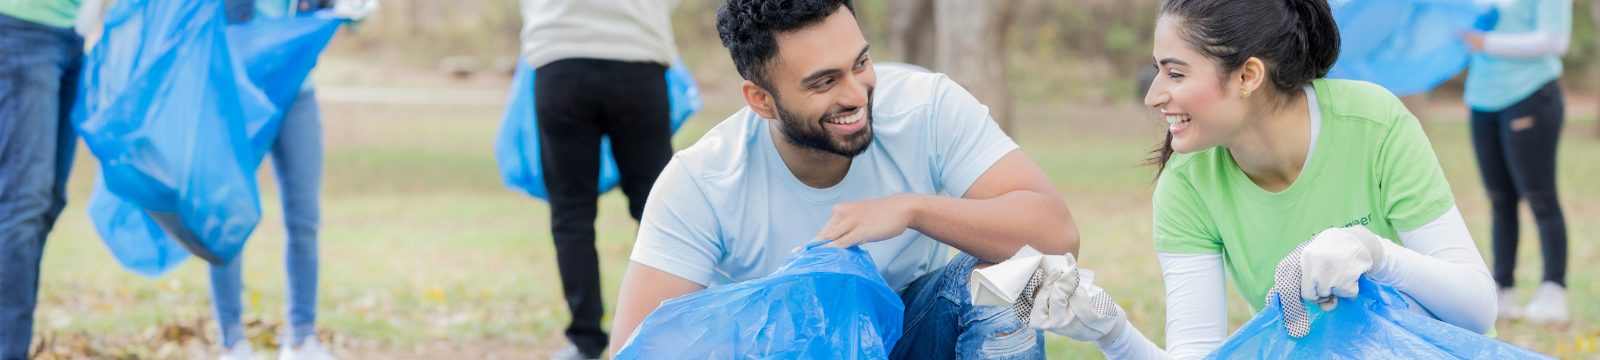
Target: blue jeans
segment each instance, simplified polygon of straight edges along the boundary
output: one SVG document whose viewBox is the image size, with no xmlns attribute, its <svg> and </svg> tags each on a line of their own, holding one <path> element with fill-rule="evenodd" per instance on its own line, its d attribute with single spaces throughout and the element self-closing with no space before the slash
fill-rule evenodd
<svg viewBox="0 0 1600 360">
<path fill-rule="evenodd" d="M 903 335 L 892 351 L 889 358 L 899 360 L 957 359 L 1045 359 L 1043 332 L 1031 329 L 1017 318 L 1011 307 L 972 306 L 968 285 L 970 273 L 980 260 L 964 253 L 956 256 L 941 270 L 924 275 L 913 282 L 901 295 L 906 307 L 905 322 Z"/>
<path fill-rule="evenodd" d="M 76 136 L 70 124 L 70 110 L 75 99 L 82 62 L 82 39 L 70 29 L 50 27 L 0 14 L 0 360 L 26 359 L 30 344 L 39 282 L 39 268 L 46 237 L 65 204 L 65 186 L 75 148 Z"/>
<path fill-rule="evenodd" d="M 279 135 L 270 152 L 279 186 L 287 233 L 287 243 L 285 255 L 288 289 L 287 293 L 289 329 L 285 343 L 294 346 L 315 333 L 314 326 L 319 263 L 317 232 L 320 219 L 319 198 L 323 159 L 322 131 L 319 106 L 311 89 L 301 93 L 284 118 Z M 231 347 L 244 337 L 245 329 L 241 321 L 242 266 L 243 256 L 237 256 L 226 265 L 211 265 L 212 298 L 221 331 L 222 345 Z"/>
</svg>

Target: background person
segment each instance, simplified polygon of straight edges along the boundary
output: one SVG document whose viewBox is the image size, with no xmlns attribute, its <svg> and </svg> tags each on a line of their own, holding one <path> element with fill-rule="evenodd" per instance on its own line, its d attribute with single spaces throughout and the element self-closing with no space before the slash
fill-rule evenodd
<svg viewBox="0 0 1600 360">
<path fill-rule="evenodd" d="M 77 139 L 68 117 L 77 93 L 83 56 L 83 38 L 73 30 L 75 16 L 79 9 L 79 0 L 34 0 L 30 1 L 0 1 L 0 360 L 28 359 L 38 293 L 41 261 L 46 239 L 66 203 L 66 187 Z"/>
<path fill-rule="evenodd" d="M 677 55 L 669 15 L 679 2 L 674 0 L 521 0 L 525 24 L 522 33 L 522 56 L 536 71 L 534 89 L 542 168 L 551 209 L 551 225 L 563 292 L 573 319 L 565 333 L 571 344 L 554 354 L 557 359 L 590 359 L 600 357 L 610 339 L 600 326 L 604 312 L 594 226 L 597 210 L 601 136 L 609 136 L 620 176 L 620 187 L 628 199 L 632 217 L 640 220 L 653 184 L 672 156 L 670 106 L 665 72 Z"/>
<path fill-rule="evenodd" d="M 1473 143 L 1484 185 L 1491 203 L 1494 262 L 1494 278 L 1499 287 L 1499 317 L 1509 319 L 1524 317 L 1533 323 L 1566 322 L 1570 316 L 1566 299 L 1567 227 L 1557 194 L 1556 173 L 1557 150 L 1565 113 L 1563 93 L 1558 80 L 1563 71 L 1562 56 L 1568 49 L 1572 24 L 1572 0 L 1508 0 L 1494 3 L 1500 15 L 1489 33 L 1463 35 L 1477 52 L 1472 56 L 1465 86 L 1464 100 L 1471 109 L 1470 123 Z M 1516 304 L 1513 289 L 1519 234 L 1518 204 L 1525 198 L 1534 215 L 1544 259 L 1543 280 L 1524 309 Z"/>
<path fill-rule="evenodd" d="M 1007 260 L 1025 244 L 1052 255 L 1077 251 L 1077 230 L 1066 205 L 1048 177 L 989 117 L 987 108 L 949 78 L 939 74 L 876 69 L 849 0 L 731 0 L 717 11 L 717 31 L 744 81 L 740 88 L 747 107 L 724 120 L 694 145 L 676 154 L 655 185 L 619 295 L 612 350 L 616 351 L 661 302 L 710 287 L 767 276 L 779 268 L 794 249 L 814 241 L 833 240 L 828 246 L 859 246 L 871 255 L 882 277 L 907 303 L 904 334 L 891 352 L 891 359 L 1043 358 L 1043 334 L 1024 325 L 1010 308 L 972 306 L 966 285 L 971 271 L 982 262 Z M 952 259 L 949 247 L 962 251 Z"/>
<path fill-rule="evenodd" d="M 320 195 L 323 165 L 323 139 L 320 109 L 311 78 L 307 78 L 297 98 L 285 113 L 279 132 L 270 153 L 280 193 L 287 236 L 284 259 L 287 278 L 287 329 L 280 342 L 279 360 L 331 360 L 335 358 L 325 345 L 317 338 L 315 327 L 319 270 L 318 230 L 320 223 Z M 241 322 L 243 283 L 243 256 L 239 255 L 225 265 L 210 265 L 211 293 L 212 301 L 220 333 L 218 338 L 224 349 L 221 360 L 255 360 L 254 350 L 245 335 L 245 325 Z M 289 0 L 230 0 L 226 3 L 230 22 L 240 22 L 263 18 L 282 18 L 296 12 L 311 11 L 332 5 L 333 1 Z"/>
<path fill-rule="evenodd" d="M 1418 311 L 1474 332 L 1492 332 L 1495 302 L 1492 280 L 1457 208 L 1436 156 L 1420 125 L 1395 96 L 1374 83 L 1323 79 L 1338 57 L 1339 36 L 1327 2 L 1320 0 L 1172 0 L 1162 4 L 1155 31 L 1153 56 L 1160 71 L 1144 103 L 1162 111 L 1170 126 L 1168 137 L 1153 160 L 1161 169 L 1153 200 L 1153 236 L 1167 290 L 1167 349 L 1158 348 L 1128 323 L 1122 310 L 1055 321 L 1052 330 L 1091 343 L 1112 359 L 1199 359 L 1219 347 L 1228 336 L 1226 279 L 1231 280 L 1256 313 L 1274 292 L 1283 297 L 1286 325 L 1294 336 L 1295 323 L 1309 324 L 1302 301 L 1321 301 L 1331 296 L 1355 297 L 1362 274 L 1397 288 Z M 1109 317 L 1113 326 L 1096 331 L 1080 330 Z"/>
</svg>

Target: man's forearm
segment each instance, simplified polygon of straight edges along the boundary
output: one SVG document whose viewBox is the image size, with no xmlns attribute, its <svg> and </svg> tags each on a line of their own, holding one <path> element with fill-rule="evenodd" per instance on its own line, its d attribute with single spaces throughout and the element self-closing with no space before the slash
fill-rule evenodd
<svg viewBox="0 0 1600 360">
<path fill-rule="evenodd" d="M 1025 244 L 1047 254 L 1078 253 L 1078 231 L 1066 204 L 1058 197 L 1028 190 L 1016 190 L 988 199 L 969 199 L 933 195 L 907 194 L 915 204 L 910 228 L 988 262 L 999 262 L 1010 258 Z"/>
</svg>

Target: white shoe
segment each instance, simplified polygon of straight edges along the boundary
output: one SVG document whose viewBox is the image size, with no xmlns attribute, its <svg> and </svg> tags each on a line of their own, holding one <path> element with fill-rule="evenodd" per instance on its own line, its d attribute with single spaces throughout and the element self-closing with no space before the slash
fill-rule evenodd
<svg viewBox="0 0 1600 360">
<path fill-rule="evenodd" d="M 1523 316 L 1523 309 L 1516 304 L 1513 288 L 1507 288 L 1500 288 L 1498 291 L 1498 318 L 1505 320 L 1521 319 Z"/>
<path fill-rule="evenodd" d="M 570 343 L 566 346 L 556 351 L 551 357 L 552 360 L 577 360 L 598 359 L 596 358 L 588 358 L 584 357 L 580 350 L 573 344 Z"/>
<path fill-rule="evenodd" d="M 256 358 L 252 347 L 248 341 L 242 339 L 237 341 L 233 347 L 224 349 L 224 353 L 220 356 L 220 360 L 256 360 Z"/>
<path fill-rule="evenodd" d="M 280 349 L 279 356 L 279 360 L 338 360 L 315 336 L 304 339 L 299 346 L 285 346 Z"/>
<path fill-rule="evenodd" d="M 1566 289 L 1561 285 L 1547 281 L 1540 285 L 1533 295 L 1524 311 L 1526 320 L 1536 324 L 1565 323 L 1569 321 L 1569 311 L 1567 306 Z"/>
</svg>

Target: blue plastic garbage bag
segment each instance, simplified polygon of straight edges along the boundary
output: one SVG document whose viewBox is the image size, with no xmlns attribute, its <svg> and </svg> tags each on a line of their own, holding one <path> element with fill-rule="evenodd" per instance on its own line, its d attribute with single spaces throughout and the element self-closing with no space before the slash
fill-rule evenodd
<svg viewBox="0 0 1600 360">
<path fill-rule="evenodd" d="M 1341 40 L 1339 58 L 1326 77 L 1367 81 L 1384 87 L 1397 96 L 1406 96 L 1425 92 L 1461 72 L 1466 67 L 1469 56 L 1469 47 L 1461 38 L 1461 33 L 1473 31 L 1475 23 L 1491 9 L 1470 0 L 1338 0 L 1330 2 Z"/>
<path fill-rule="evenodd" d="M 512 86 L 506 105 L 495 145 L 496 158 L 504 186 L 541 199 L 548 199 L 541 168 L 534 93 L 535 70 L 519 59 L 513 78 Z M 671 127 L 674 134 L 685 120 L 701 110 L 702 104 L 698 84 L 679 58 L 665 74 L 668 85 L 671 117 Z M 620 176 L 611 148 L 609 137 L 603 136 L 601 142 L 601 162 L 598 192 L 604 193 L 617 186 Z"/>
<path fill-rule="evenodd" d="M 1315 303 L 1306 305 L 1311 319 L 1311 333 L 1301 338 L 1290 337 L 1282 322 L 1278 297 L 1270 299 L 1266 308 L 1232 335 L 1205 359 L 1551 359 L 1546 356 L 1496 340 L 1409 310 L 1409 305 L 1396 289 L 1361 277 L 1359 295 L 1355 299 L 1341 298 L 1333 311 L 1323 311 Z"/>
<path fill-rule="evenodd" d="M 245 24 L 226 25 L 220 0 L 180 1 L 123 0 L 115 2 L 106 12 L 103 38 L 87 56 L 72 119 L 75 128 L 102 165 L 88 209 L 96 229 L 126 269 L 148 276 L 157 276 L 175 267 L 191 252 L 215 264 L 229 260 L 237 254 L 261 217 L 255 171 L 276 135 L 283 111 L 290 105 L 318 55 L 342 21 L 321 12 L 291 19 L 261 20 Z"/>
<path fill-rule="evenodd" d="M 869 255 L 857 247 L 846 249 L 812 246 L 789 257 L 781 268 L 767 277 L 711 288 L 666 301 L 643 321 L 613 359 L 885 359 L 902 333 L 904 304 L 879 275 Z"/>
</svg>

